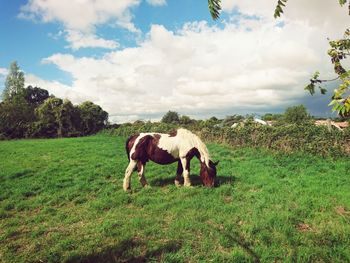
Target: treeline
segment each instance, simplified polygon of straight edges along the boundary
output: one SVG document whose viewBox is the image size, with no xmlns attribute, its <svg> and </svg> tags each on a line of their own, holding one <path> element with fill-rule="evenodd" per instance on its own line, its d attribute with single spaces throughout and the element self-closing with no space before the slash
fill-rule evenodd
<svg viewBox="0 0 350 263">
<path fill-rule="evenodd" d="M 174 111 L 169 111 L 162 117 L 160 122 L 170 124 L 175 124 L 184 125 L 206 123 L 207 126 L 211 126 L 216 125 L 222 127 L 230 126 L 235 123 L 248 122 L 254 120 L 254 115 L 238 115 L 238 114 L 227 116 L 223 119 L 219 119 L 214 116 L 209 119 L 205 120 L 198 120 L 192 119 L 188 116 L 180 114 Z M 273 122 L 275 126 L 291 124 L 312 124 L 316 119 L 315 117 L 311 116 L 308 112 L 307 108 L 303 105 L 295 105 L 287 108 L 284 113 L 267 113 L 261 116 L 261 120 L 265 121 L 269 121 Z M 350 121 L 350 117 L 343 117 L 339 116 L 333 119 L 335 121 Z M 142 121 L 137 121 L 134 123 L 145 123 Z"/>
<path fill-rule="evenodd" d="M 78 105 L 74 105 L 67 99 L 63 100 L 52 95 L 46 90 L 38 87 L 29 86 L 24 89 L 24 77 L 16 62 L 11 64 L 10 71 L 6 79 L 5 86 L 2 96 L 3 100 L 0 104 L 0 139 L 27 138 L 44 138 L 67 137 L 73 137 L 93 134 L 98 132 L 106 126 L 108 118 L 108 113 L 99 106 L 89 101 L 84 102 Z"/>
</svg>

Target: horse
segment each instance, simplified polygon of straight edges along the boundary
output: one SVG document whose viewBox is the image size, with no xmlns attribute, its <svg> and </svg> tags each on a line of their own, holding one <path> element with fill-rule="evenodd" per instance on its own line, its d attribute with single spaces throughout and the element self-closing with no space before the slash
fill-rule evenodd
<svg viewBox="0 0 350 263">
<path fill-rule="evenodd" d="M 199 137 L 188 130 L 181 128 L 169 133 L 142 133 L 130 136 L 127 140 L 125 147 L 129 162 L 125 172 L 125 176 L 123 182 L 123 188 L 126 192 L 131 190 L 130 179 L 133 172 L 137 170 L 140 182 L 143 187 L 148 186 L 145 176 L 145 165 L 150 160 L 158 164 L 164 165 L 178 162 L 177 171 L 175 179 L 175 185 L 180 186 L 181 174 L 184 179 L 184 186 L 191 187 L 190 175 L 190 162 L 193 157 L 197 157 L 200 162 L 200 177 L 204 186 L 209 187 L 214 187 L 216 175 L 217 174 L 216 167 L 219 162 L 214 162 L 210 159 L 208 150 L 205 144 L 201 141 Z"/>
</svg>

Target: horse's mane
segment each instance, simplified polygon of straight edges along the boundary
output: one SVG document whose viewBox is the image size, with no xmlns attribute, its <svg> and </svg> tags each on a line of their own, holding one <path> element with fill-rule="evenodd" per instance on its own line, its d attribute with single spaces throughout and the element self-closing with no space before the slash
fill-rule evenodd
<svg viewBox="0 0 350 263">
<path fill-rule="evenodd" d="M 182 128 L 181 128 L 177 130 L 177 135 L 181 137 L 183 137 L 188 140 L 191 145 L 192 146 L 197 148 L 200 154 L 200 157 L 201 161 L 205 163 L 208 168 L 209 166 L 209 161 L 210 159 L 209 152 L 206 146 L 197 135 L 186 129 Z"/>
</svg>

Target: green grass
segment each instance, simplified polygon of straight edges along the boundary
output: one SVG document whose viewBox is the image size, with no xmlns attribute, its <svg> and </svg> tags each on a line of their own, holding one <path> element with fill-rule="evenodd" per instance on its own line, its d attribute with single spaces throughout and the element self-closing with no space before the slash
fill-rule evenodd
<svg viewBox="0 0 350 263">
<path fill-rule="evenodd" d="M 137 179 L 137 174 L 133 174 L 131 195 L 122 191 L 122 181 L 127 161 L 124 148 L 125 138 L 98 135 L 90 137 L 63 139 L 4 141 L 0 142 L 0 262 L 143 262 L 147 261 L 180 262 L 350 262 L 350 161 L 346 159 L 325 159 L 304 154 L 282 155 L 258 149 L 234 149 L 220 145 L 209 144 L 209 149 L 214 160 L 220 160 L 218 171 L 220 186 L 213 189 L 206 189 L 198 184 L 198 161 L 192 161 L 192 177 L 195 188 L 176 188 L 173 183 L 177 165 L 160 166 L 149 162 L 146 167 L 146 177 L 152 187 L 142 189 Z"/>
</svg>

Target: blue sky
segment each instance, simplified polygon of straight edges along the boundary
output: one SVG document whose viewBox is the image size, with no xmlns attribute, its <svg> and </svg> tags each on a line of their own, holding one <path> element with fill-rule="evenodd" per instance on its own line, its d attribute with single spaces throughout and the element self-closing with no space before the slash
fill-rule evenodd
<svg viewBox="0 0 350 263">
<path fill-rule="evenodd" d="M 27 68 L 33 71 L 35 67 L 39 66 L 41 58 L 45 57 L 57 52 L 71 52 L 78 56 L 100 56 L 104 54 L 104 48 L 92 48 L 73 51 L 67 50 L 64 39 L 51 37 L 65 28 L 59 22 L 45 23 L 38 21 L 32 21 L 19 18 L 21 7 L 25 5 L 28 1 L 24 0 L 15 0 L 7 1 L 1 0 L 0 5 L 1 14 L 0 21 L 0 37 L 2 41 L 0 53 L 1 57 L 1 67 L 7 67 L 15 58 L 19 61 L 23 69 Z M 152 6 L 143 0 L 138 7 L 133 8 L 133 23 L 145 34 L 149 31 L 152 24 L 160 24 L 171 30 L 175 30 L 182 27 L 185 22 L 205 20 L 212 25 L 221 25 L 211 19 L 205 0 L 198 6 L 198 0 L 178 0 L 169 2 L 165 5 L 161 6 Z M 129 33 L 127 30 L 106 25 L 99 27 L 98 32 L 103 36 L 118 40 L 122 47 L 137 46 L 137 40 L 135 35 Z"/>
<path fill-rule="evenodd" d="M 169 109 L 200 119 L 214 115 L 221 117 L 232 114 L 275 112 L 283 111 L 286 107 L 302 103 L 309 107 L 311 114 L 329 116 L 331 112 L 327 106 L 327 97 L 319 96 L 313 99 L 303 91 L 303 87 L 313 72 L 318 69 L 325 77 L 332 76 L 332 69 L 326 54 L 328 37 L 340 37 L 350 19 L 334 0 L 325 0 L 321 4 L 316 0 L 305 1 L 295 0 L 289 2 L 283 19 L 273 20 L 274 3 L 267 1 L 222 0 L 223 10 L 220 21 L 213 21 L 210 17 L 205 0 L 107 0 L 103 1 L 81 0 L 42 1 L 36 0 L 0 0 L 0 89 L 3 88 L 7 67 L 15 59 L 25 73 L 27 84 L 39 86 L 60 97 L 65 97 L 76 103 L 91 99 L 109 112 L 112 121 L 120 122 L 141 119 L 158 119 Z M 316 3 L 320 7 L 316 10 L 309 8 Z"/>
<path fill-rule="evenodd" d="M 90 48 L 73 51 L 66 48 L 67 44 L 63 38 L 53 37 L 57 34 L 64 28 L 60 22 L 44 23 L 39 21 L 34 21 L 18 18 L 22 8 L 28 1 L 24 0 L 13 0 L 9 1 L 1 0 L 0 5 L 1 14 L 0 21 L 0 39 L 2 39 L 0 46 L 0 67 L 7 68 L 12 61 L 17 60 L 23 70 L 43 77 L 47 79 L 55 79 L 67 84 L 71 84 L 71 76 L 61 71 L 57 70 L 55 66 L 51 65 L 43 65 L 40 60 L 57 52 L 72 53 L 77 57 L 88 56 L 103 56 L 106 50 L 102 48 Z M 198 6 L 198 0 L 184 0 L 180 1 L 171 1 L 164 5 L 155 7 L 144 1 L 139 5 L 133 9 L 134 22 L 135 26 L 141 30 L 143 35 L 149 31 L 152 24 L 161 24 L 170 29 L 174 29 L 181 28 L 183 24 L 189 21 L 205 20 L 212 24 L 216 23 L 210 19 L 205 0 Z M 122 47 L 137 46 L 137 38 L 126 30 L 106 25 L 98 28 L 99 34 L 118 41 Z"/>
</svg>

